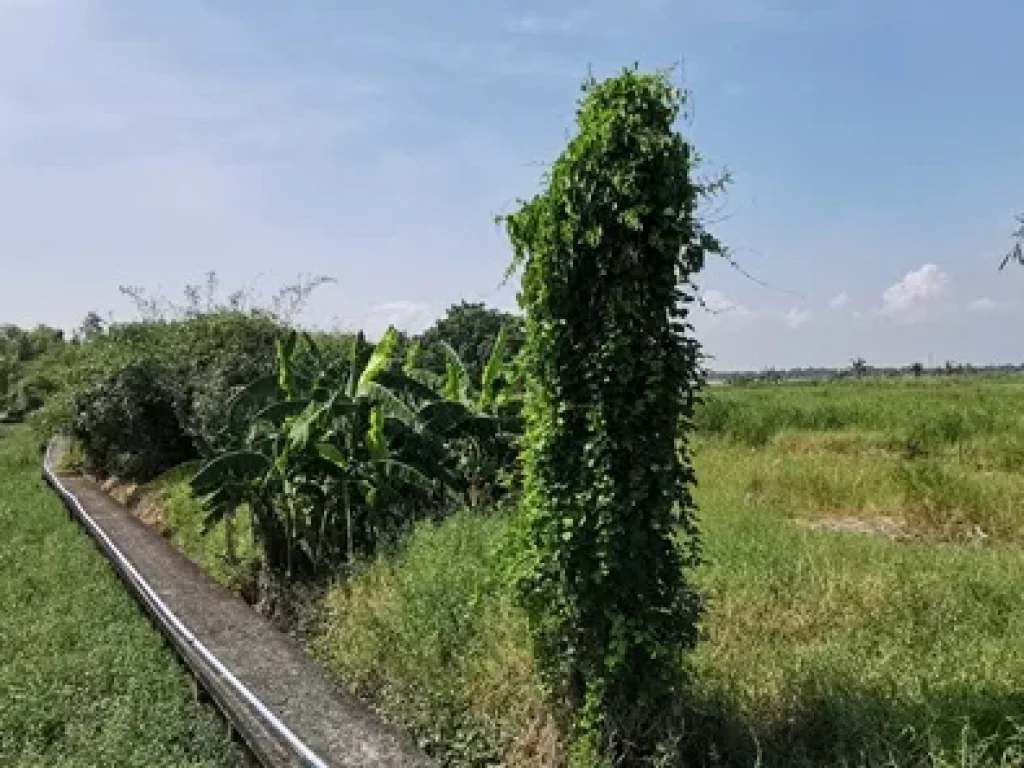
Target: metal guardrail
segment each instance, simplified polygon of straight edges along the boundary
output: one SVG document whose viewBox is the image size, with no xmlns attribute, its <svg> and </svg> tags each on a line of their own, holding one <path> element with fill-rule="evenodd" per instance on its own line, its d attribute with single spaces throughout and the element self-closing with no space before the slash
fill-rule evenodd
<svg viewBox="0 0 1024 768">
<path fill-rule="evenodd" d="M 53 441 L 46 448 L 43 463 L 43 478 L 61 497 L 65 503 L 116 563 L 119 569 L 156 619 L 168 630 L 172 631 L 203 659 L 223 680 L 234 694 L 246 702 L 268 730 L 293 752 L 304 768 L 329 768 L 328 764 L 305 744 L 251 691 L 224 666 L 181 621 L 160 598 L 154 590 L 86 510 L 76 496 L 70 492 L 54 471 L 52 464 Z"/>
</svg>

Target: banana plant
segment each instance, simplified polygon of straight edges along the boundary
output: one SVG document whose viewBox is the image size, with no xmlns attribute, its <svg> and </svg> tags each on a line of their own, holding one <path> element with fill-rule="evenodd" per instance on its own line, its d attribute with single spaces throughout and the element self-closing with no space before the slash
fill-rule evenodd
<svg viewBox="0 0 1024 768">
<path fill-rule="evenodd" d="M 462 470 L 470 480 L 470 505 L 476 505 L 490 499 L 499 484 L 499 476 L 503 469 L 515 463 L 518 455 L 518 440 L 522 432 L 521 407 L 522 382 L 517 361 L 507 359 L 507 330 L 503 327 L 496 338 L 490 355 L 476 386 L 472 384 L 467 368 L 454 348 L 445 342 L 440 343 L 446 358 L 446 371 L 442 391 L 447 401 L 463 406 L 471 417 L 458 420 L 456 441 Z M 482 430 L 486 419 L 490 421 L 490 426 Z"/>
<path fill-rule="evenodd" d="M 230 447 L 209 460 L 192 481 L 195 492 L 206 500 L 210 523 L 222 520 L 229 524 L 239 504 L 247 503 L 254 517 L 254 529 L 270 572 L 291 578 L 300 573 L 314 575 L 341 560 L 351 563 L 359 552 L 370 554 L 382 533 L 399 525 L 407 517 L 429 507 L 439 494 L 459 492 L 459 479 L 443 440 L 432 433 L 431 423 L 407 403 L 411 397 L 437 399 L 426 386 L 396 371 L 393 358 L 399 334 L 392 327 L 374 347 L 359 336 L 346 361 L 325 361 L 312 339 L 294 334 L 278 343 L 277 372 L 244 388 L 230 402 Z"/>
</svg>

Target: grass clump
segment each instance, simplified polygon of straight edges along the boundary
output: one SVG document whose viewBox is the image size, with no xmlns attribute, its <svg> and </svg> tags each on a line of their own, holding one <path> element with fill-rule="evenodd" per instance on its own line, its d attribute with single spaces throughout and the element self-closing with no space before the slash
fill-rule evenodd
<svg viewBox="0 0 1024 768">
<path fill-rule="evenodd" d="M 0 663 L 0 766 L 204 766 L 210 768 L 242 765 L 242 754 L 229 740 L 224 724 L 214 712 L 193 702 L 188 678 L 86 535 L 66 518 L 58 497 L 40 482 L 37 446 L 25 428 L 0 428 L 0 519 L 5 533 L 0 542 Z"/>
<path fill-rule="evenodd" d="M 343 685 L 372 701 L 387 718 L 409 729 L 444 765 L 491 765 L 504 756 L 509 765 L 551 765 L 557 746 L 547 725 L 524 617 L 515 606 L 505 573 L 507 518 L 463 512 L 442 524 L 419 524 L 394 558 L 381 558 L 358 575 L 330 590 L 323 632 L 312 644 L 312 652 Z"/>
<path fill-rule="evenodd" d="M 237 511 L 232 521 L 221 519 L 207 524 L 209 513 L 193 493 L 189 483 L 198 468 L 198 463 L 189 463 L 168 471 L 144 487 L 141 501 L 135 513 L 145 521 L 156 526 L 170 542 L 218 582 L 250 601 L 255 600 L 255 586 L 260 564 L 260 554 L 252 533 L 252 515 L 244 505 Z"/>
</svg>

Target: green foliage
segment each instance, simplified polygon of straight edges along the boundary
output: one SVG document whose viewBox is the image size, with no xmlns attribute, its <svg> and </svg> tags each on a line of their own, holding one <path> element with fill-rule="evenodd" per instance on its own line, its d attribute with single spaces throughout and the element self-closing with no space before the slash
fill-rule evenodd
<svg viewBox="0 0 1024 768">
<path fill-rule="evenodd" d="M 55 383 L 39 374 L 38 370 L 41 360 L 63 348 L 65 344 L 62 331 L 43 326 L 27 331 L 10 325 L 0 326 L 0 421 L 17 421 L 38 410 L 43 404 L 46 398 L 56 387 Z"/>
<path fill-rule="evenodd" d="M 202 502 L 192 494 L 190 481 L 198 467 L 194 464 L 185 464 L 163 474 L 142 489 L 136 513 L 151 520 L 172 543 L 217 581 L 250 601 L 254 600 L 260 561 L 260 554 L 252 534 L 252 514 L 243 506 L 231 520 L 222 520 L 211 525 L 207 523 L 208 513 Z"/>
<path fill-rule="evenodd" d="M 185 403 L 180 395 L 181 387 L 173 373 L 153 362 L 141 362 L 122 368 L 110 377 L 76 395 L 70 432 L 84 451 L 84 469 L 103 476 L 111 475 L 142 481 L 149 480 L 164 470 L 195 457 L 194 448 L 181 427 L 181 416 Z"/>
<path fill-rule="evenodd" d="M 87 463 L 93 471 L 119 474 L 126 479 L 145 481 L 183 460 L 212 453 L 227 424 L 226 404 L 231 393 L 249 381 L 274 369 L 274 342 L 284 334 L 283 329 L 270 320 L 238 314 L 203 315 L 181 322 L 152 321 L 118 324 L 80 343 L 64 345 L 40 358 L 33 369 L 36 376 L 49 389 L 45 406 L 31 417 L 42 439 L 70 425 L 85 447 Z"/>
<path fill-rule="evenodd" d="M 472 480 L 458 459 L 468 443 L 484 453 L 504 436 L 500 422 L 458 401 L 447 401 L 399 368 L 399 333 L 392 327 L 374 347 L 358 336 L 345 358 L 325 355 L 311 336 L 292 333 L 276 343 L 276 372 L 249 383 L 227 403 L 227 426 L 215 441 L 221 446 L 192 481 L 193 489 L 206 500 L 211 522 L 230 519 L 240 504 L 247 503 L 269 575 L 278 581 L 323 576 L 340 563 L 353 564 L 358 553 L 366 556 L 416 518 L 440 512 L 463 499 Z"/>
<path fill-rule="evenodd" d="M 468 377 L 473 381 L 479 381 L 487 362 L 491 357 L 498 334 L 504 330 L 506 346 L 510 355 L 515 356 L 522 346 L 524 337 L 523 319 L 519 316 L 477 303 L 463 301 L 448 308 L 446 315 L 418 337 L 420 348 L 418 366 L 438 374 L 445 372 L 447 359 L 441 343 L 449 345 L 463 363 Z"/>
<path fill-rule="evenodd" d="M 710 388 L 696 409 L 695 424 L 699 433 L 730 438 L 754 447 L 761 447 L 786 430 L 838 431 L 856 428 L 885 433 L 893 443 L 920 442 L 923 449 L 934 451 L 981 436 L 994 436 L 1018 433 L 1020 407 L 1024 407 L 1024 389 L 1018 376 L 970 376 L 941 378 L 863 379 L 824 383 L 790 383 L 769 387 L 746 385 Z M 1001 451 L 992 456 L 1001 460 L 1008 455 Z"/>
<path fill-rule="evenodd" d="M 686 434 L 700 376 L 699 344 L 689 335 L 688 313 L 695 292 L 689 280 L 721 246 L 699 225 L 696 210 L 704 188 L 694 180 L 696 153 L 674 127 L 685 97 L 665 76 L 628 71 L 602 83 L 588 82 L 577 116 L 578 131 L 550 171 L 545 190 L 506 220 L 516 257 L 513 267 L 525 264 L 520 301 L 526 312 L 525 504 L 529 558 L 521 585 L 544 675 L 556 702 L 564 702 L 575 717 L 576 749 L 627 765 L 651 759 L 674 724 L 672 706 L 684 684 L 684 653 L 695 645 L 702 604 L 686 573 L 699 559 Z"/>
<path fill-rule="evenodd" d="M 954 768 L 1012 768 L 1024 758 L 1024 648 L 1017 639 L 1024 624 L 1024 568 L 1018 547 L 957 540 L 939 545 L 893 541 L 883 535 L 808 530 L 789 519 L 809 500 L 815 475 L 838 486 L 824 502 L 842 504 L 848 492 L 863 498 L 863 509 L 891 514 L 901 499 L 889 465 L 867 476 L 857 451 L 869 452 L 884 436 L 858 431 L 815 433 L 796 430 L 758 451 L 725 439 L 702 438 L 693 449 L 706 560 L 695 575 L 709 602 L 703 625 L 707 638 L 694 655 L 686 765 L 785 768 Z M 385 716 L 415 732 L 446 765 L 561 766 L 560 734 L 547 728 L 536 669 L 529 650 L 529 628 L 503 575 L 517 554 L 509 538 L 507 515 L 458 513 L 440 524 L 419 524 L 395 555 L 384 557 L 332 589 L 315 654 L 338 680 L 372 702 Z M 772 494 L 779 483 L 778 504 L 750 504 L 745 497 L 755 474 Z M 1002 507 L 1020 530 L 1020 502 L 989 499 L 988 514 Z M 811 458 L 804 487 L 796 483 L 789 468 Z M 792 386 L 793 395 L 813 403 L 813 388 Z M 844 390 L 852 398 L 866 383 Z M 821 453 L 794 455 L 796 447 Z"/>
<path fill-rule="evenodd" d="M 408 729 L 444 766 L 495 765 L 510 751 L 535 718 L 542 700 L 528 649 L 522 641 L 526 631 L 525 618 L 516 608 L 502 572 L 508 552 L 505 516 L 461 512 L 439 525 L 427 522 L 417 525 L 394 557 L 380 560 L 329 592 L 323 630 L 313 643 L 312 652 L 345 687 L 362 696 L 371 697 L 388 718 Z"/>
</svg>

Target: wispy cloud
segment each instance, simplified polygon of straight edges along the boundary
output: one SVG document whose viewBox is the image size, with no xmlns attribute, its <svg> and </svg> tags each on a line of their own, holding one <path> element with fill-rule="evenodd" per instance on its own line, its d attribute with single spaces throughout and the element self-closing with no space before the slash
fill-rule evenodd
<svg viewBox="0 0 1024 768">
<path fill-rule="evenodd" d="M 838 310 L 846 307 L 849 302 L 849 297 L 847 293 L 841 292 L 830 300 L 828 304 L 829 308 L 834 310 Z"/>
<path fill-rule="evenodd" d="M 796 307 L 791 309 L 785 314 L 784 319 L 787 325 L 791 328 L 796 328 L 809 322 L 813 318 L 813 313 L 803 308 Z"/>
<path fill-rule="evenodd" d="M 580 31 L 584 24 L 590 17 L 590 11 L 582 7 L 573 9 L 561 14 L 552 14 L 529 12 L 506 20 L 506 28 L 513 33 L 528 35 L 569 35 Z"/>
<path fill-rule="evenodd" d="M 966 306 L 966 310 L 971 313 L 990 313 L 1008 309 L 1009 305 L 1005 302 L 997 301 L 986 297 L 971 300 Z"/>
<path fill-rule="evenodd" d="M 748 317 L 754 314 L 750 308 L 733 300 L 720 291 L 713 289 L 705 291 L 702 295 L 704 305 L 713 317 L 725 316 L 740 317 Z"/>
</svg>

